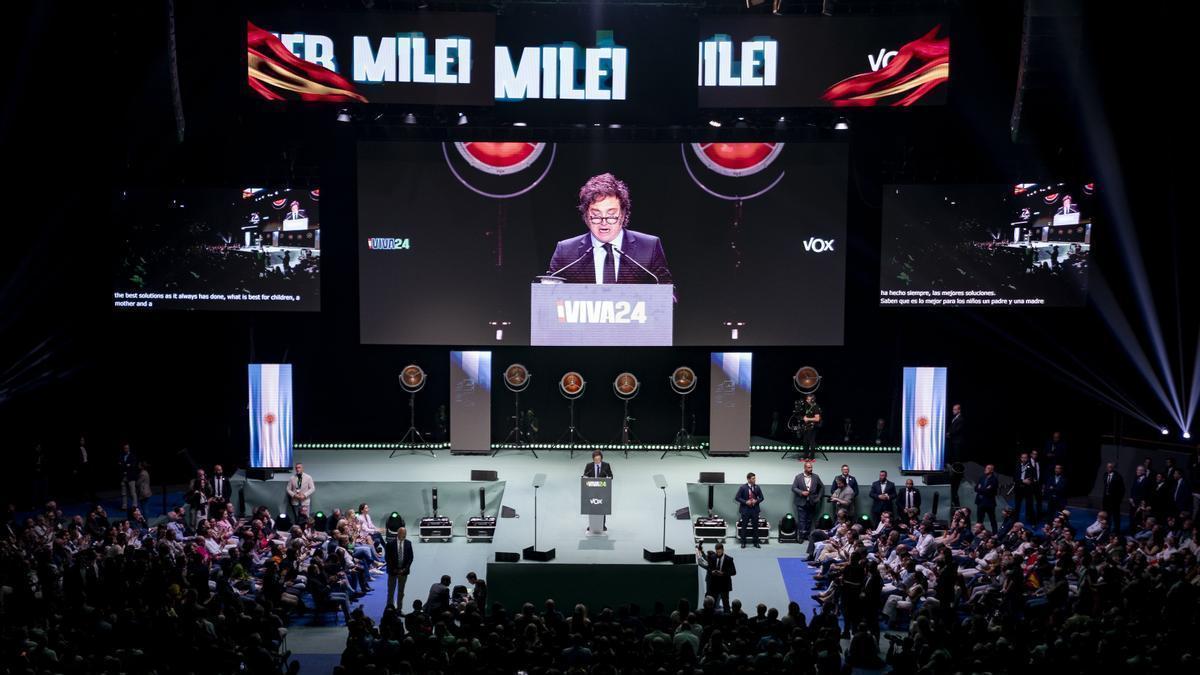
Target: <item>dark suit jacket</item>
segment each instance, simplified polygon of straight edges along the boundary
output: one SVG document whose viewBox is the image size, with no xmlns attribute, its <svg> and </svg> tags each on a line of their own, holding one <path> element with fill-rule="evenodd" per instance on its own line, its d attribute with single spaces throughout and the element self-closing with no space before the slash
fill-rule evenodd
<svg viewBox="0 0 1200 675">
<path fill-rule="evenodd" d="M 414 559 L 412 544 L 407 538 L 403 540 L 403 548 L 401 552 L 400 539 L 392 538 L 386 541 L 384 546 L 386 567 L 388 574 L 408 574 Z"/>
<path fill-rule="evenodd" d="M 1192 489 L 1185 479 L 1181 479 L 1172 484 L 1172 499 L 1176 512 L 1184 512 L 1191 513 L 1193 505 Z"/>
<path fill-rule="evenodd" d="M 823 493 L 823 484 L 820 478 L 814 473 L 811 475 L 812 485 L 807 497 L 801 494 L 804 489 L 803 472 L 795 476 L 792 486 L 792 490 L 794 495 L 794 501 L 796 505 L 803 505 L 805 504 L 814 506 L 819 504 Z"/>
<path fill-rule="evenodd" d="M 1112 502 L 1118 503 L 1123 499 L 1125 492 L 1124 482 L 1121 476 L 1118 472 L 1114 471 L 1110 483 L 1105 473 L 1101 475 L 1102 500 L 1107 503 Z M 1111 514 L 1110 515 L 1115 516 L 1118 514 Z"/>
<path fill-rule="evenodd" d="M 948 426 L 948 438 L 950 447 L 948 449 L 951 455 L 948 459 L 951 461 L 962 461 L 961 453 L 965 444 L 966 434 L 965 418 L 961 414 L 952 418 Z"/>
<path fill-rule="evenodd" d="M 231 485 L 228 477 L 223 476 L 219 479 L 215 476 L 210 479 L 212 490 L 212 496 L 216 496 L 216 488 L 218 480 L 221 482 L 221 498 L 227 502 L 233 502 L 233 497 L 231 491 Z"/>
<path fill-rule="evenodd" d="M 1045 487 L 1045 498 L 1052 503 L 1064 502 L 1066 498 L 1066 481 L 1065 476 L 1058 476 L 1056 482 L 1056 477 L 1052 475 L 1047 480 Z"/>
<path fill-rule="evenodd" d="M 450 603 L 450 588 L 440 583 L 432 584 L 424 609 L 429 616 L 433 617 L 442 611 L 448 608 Z"/>
<path fill-rule="evenodd" d="M 898 509 L 902 509 L 907 508 L 907 488 L 905 488 L 896 495 L 896 505 Z M 914 495 L 913 500 L 913 507 L 919 511 L 921 508 L 921 492 L 914 486 L 913 491 Z"/>
<path fill-rule="evenodd" d="M 976 505 L 985 508 L 995 508 L 996 504 L 996 497 L 999 485 L 998 480 L 994 474 L 981 476 L 976 486 L 976 494 L 975 501 Z"/>
<path fill-rule="evenodd" d="M 547 271 L 563 278 L 569 283 L 595 283 L 595 269 L 590 232 L 558 242 Z M 627 258 L 631 258 L 656 275 L 660 284 L 671 284 L 672 280 L 660 239 L 655 236 L 625 229 L 621 249 Z M 655 283 L 654 278 L 628 259 L 618 258 L 617 283 Z"/>
<path fill-rule="evenodd" d="M 1140 479 L 1135 476 L 1130 486 L 1129 495 L 1130 500 L 1137 506 L 1141 501 L 1149 499 L 1150 493 L 1154 483 L 1152 478 L 1148 475 L 1143 475 Z"/>
<path fill-rule="evenodd" d="M 600 477 L 613 477 L 613 475 L 610 464 L 602 461 L 599 475 L 595 475 L 595 465 L 592 461 L 586 464 L 582 476 L 589 477 L 595 478 Z"/>
<path fill-rule="evenodd" d="M 896 498 L 896 486 L 895 482 L 888 480 L 886 489 L 882 489 L 880 481 L 877 480 L 872 483 L 869 494 L 872 500 L 872 505 L 871 510 L 873 514 L 878 514 L 884 511 L 893 511 Z M 888 495 L 891 500 L 883 500 L 878 497 L 884 494 Z"/>
<path fill-rule="evenodd" d="M 742 484 L 739 488 L 734 499 L 739 503 L 739 513 L 742 515 L 749 515 L 757 517 L 759 513 L 760 506 L 764 499 L 763 493 L 760 486 L 754 485 L 752 490 L 750 484 Z M 757 501 L 753 506 L 746 504 L 752 494 Z"/>
<path fill-rule="evenodd" d="M 732 576 L 736 575 L 736 568 L 733 557 L 728 554 L 724 555 L 721 564 L 722 574 L 716 575 L 712 574 L 717 568 L 717 556 L 715 551 L 707 551 L 700 564 L 707 569 L 705 580 L 707 590 L 714 592 L 728 592 L 732 590 Z"/>
</svg>

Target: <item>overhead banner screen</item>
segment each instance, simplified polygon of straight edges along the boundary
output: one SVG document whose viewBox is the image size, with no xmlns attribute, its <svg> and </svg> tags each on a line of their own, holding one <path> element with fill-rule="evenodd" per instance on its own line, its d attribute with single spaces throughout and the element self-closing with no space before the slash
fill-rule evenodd
<svg viewBox="0 0 1200 675">
<path fill-rule="evenodd" d="M 901 107 L 945 103 L 950 71 L 950 38 L 944 18 L 924 16 L 873 18 L 696 16 L 665 8 L 639 8 L 586 16 L 572 8 L 541 8 L 536 12 L 509 11 L 499 18 L 487 13 L 320 12 L 251 13 L 246 25 L 247 86 L 255 97 L 273 101 L 320 101 L 341 104 L 406 104 L 498 106 L 507 112 L 571 114 L 595 107 L 617 114 L 676 115 L 700 107 Z"/>
<path fill-rule="evenodd" d="M 950 41 L 944 20 L 930 17 L 831 18 L 731 17 L 701 17 L 696 47 L 698 107 L 905 107 L 913 105 L 945 104 L 950 73 Z"/>
</svg>

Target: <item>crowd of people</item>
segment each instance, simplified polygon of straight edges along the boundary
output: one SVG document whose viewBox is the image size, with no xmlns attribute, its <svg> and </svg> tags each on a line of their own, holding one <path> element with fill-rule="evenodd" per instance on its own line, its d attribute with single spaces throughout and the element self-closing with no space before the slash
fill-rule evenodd
<svg viewBox="0 0 1200 675">
<path fill-rule="evenodd" d="M 309 513 L 313 482 L 300 464 L 286 492 L 293 507 L 286 524 L 264 507 L 238 518 L 221 466 L 196 473 L 180 506 L 152 526 L 131 499 L 123 517 L 113 518 L 99 505 L 84 516 L 65 518 L 56 503 L 19 523 L 11 506 L 0 534 L 0 647 L 7 672 L 231 672 L 278 673 L 301 668 L 287 651 L 287 628 L 298 615 L 340 616 L 348 632 L 337 673 L 474 672 L 720 672 L 732 670 L 836 673 L 862 668 L 904 673 L 1011 672 L 1025 668 L 1155 670 L 1194 662 L 1196 647 L 1188 638 L 1200 625 L 1200 540 L 1189 501 L 1174 496 L 1192 493 L 1182 467 L 1139 464 L 1126 482 L 1108 465 L 1102 475 L 1106 507 L 1084 531 L 1076 530 L 1065 507 L 1046 486 L 1036 454 L 1017 458 L 1007 507 L 990 529 L 976 510 L 959 505 L 944 522 L 925 509 L 911 480 L 897 486 L 883 471 L 867 490 L 872 507 L 855 512 L 858 481 L 844 464 L 828 488 L 835 515 L 827 520 L 806 512 L 826 488 L 807 461 L 793 483 L 801 537 L 817 583 L 810 615 L 795 601 L 744 609 L 734 587 L 737 565 L 722 545 L 697 555 L 705 574 L 705 596 L 698 607 L 685 598 L 676 606 L 558 607 L 553 599 L 527 603 L 516 611 L 488 602 L 487 583 L 472 572 L 460 585 L 444 575 L 417 599 L 404 600 L 414 551 L 401 518 L 377 524 L 367 503 L 315 520 Z M 386 574 L 387 607 L 378 618 L 355 604 Z M 121 468 L 137 464 L 123 449 Z M 1131 514 L 1123 527 L 1119 514 L 1122 506 Z M 1063 476 L 1061 464 L 1049 476 Z"/>
<path fill-rule="evenodd" d="M 305 249 L 285 249 L 281 252 L 271 253 L 260 248 L 244 250 L 237 246 L 221 244 L 215 245 L 194 244 L 180 247 L 130 251 L 122 259 L 118 288 L 177 293 L 227 293 L 238 292 L 270 295 L 280 293 L 314 296 L 319 292 L 320 257 Z"/>
</svg>

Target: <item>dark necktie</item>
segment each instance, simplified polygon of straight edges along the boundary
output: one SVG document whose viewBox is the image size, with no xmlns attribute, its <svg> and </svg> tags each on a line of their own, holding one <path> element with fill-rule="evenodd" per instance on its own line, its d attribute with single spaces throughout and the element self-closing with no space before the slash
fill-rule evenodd
<svg viewBox="0 0 1200 675">
<path fill-rule="evenodd" d="M 611 243 L 606 243 L 602 246 L 606 253 L 604 262 L 603 279 L 603 283 L 608 284 L 616 284 L 616 269 L 613 248 Z"/>
<path fill-rule="evenodd" d="M 598 464 L 594 465 L 594 477 L 600 477 L 600 466 L 601 465 Z"/>
</svg>

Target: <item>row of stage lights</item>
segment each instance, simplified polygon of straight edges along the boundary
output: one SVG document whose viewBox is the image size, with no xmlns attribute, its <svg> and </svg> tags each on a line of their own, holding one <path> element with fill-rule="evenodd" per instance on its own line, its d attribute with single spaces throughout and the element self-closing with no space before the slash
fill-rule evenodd
<svg viewBox="0 0 1200 675">
<path fill-rule="evenodd" d="M 405 443 L 342 443 L 298 442 L 294 447 L 301 450 L 340 449 L 362 450 L 369 449 L 447 449 L 451 445 L 445 442 L 417 444 Z M 609 450 L 623 450 L 631 447 L 627 445 L 602 444 L 535 443 L 531 444 L 491 443 L 491 449 L 515 449 L 522 448 L 547 449 L 579 449 L 580 444 L 588 447 Z M 817 450 L 851 452 L 899 452 L 899 446 L 883 445 L 838 445 L 836 446 L 817 446 Z M 794 446 L 787 445 L 782 444 L 751 444 L 748 449 L 755 451 L 794 451 Z M 665 444 L 636 444 L 632 447 L 649 450 L 660 450 L 675 449 L 677 445 Z M 696 447 L 709 448 L 708 442 L 697 442 Z"/>
</svg>

